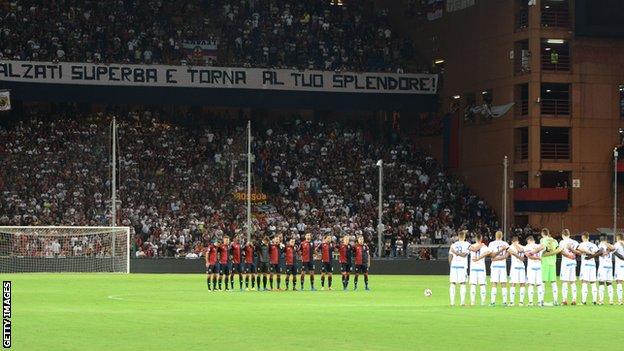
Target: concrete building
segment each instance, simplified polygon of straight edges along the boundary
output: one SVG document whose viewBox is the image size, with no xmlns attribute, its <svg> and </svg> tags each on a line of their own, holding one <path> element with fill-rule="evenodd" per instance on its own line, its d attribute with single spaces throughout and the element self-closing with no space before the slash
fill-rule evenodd
<svg viewBox="0 0 624 351">
<path fill-rule="evenodd" d="M 545 226 L 557 231 L 565 227 L 575 232 L 586 231 L 595 232 L 597 228 L 613 227 L 614 179 L 613 148 L 621 143 L 623 122 L 624 46 L 624 18 L 617 14 L 618 3 L 610 0 L 601 7 L 586 0 L 569 1 L 565 0 L 481 0 L 440 2 L 441 11 L 433 12 L 431 7 L 420 8 L 420 14 L 407 14 L 403 2 L 382 1 L 405 32 L 410 32 L 422 57 L 443 72 L 440 97 L 440 113 L 448 113 L 452 130 L 436 140 L 422 141 L 445 150 L 438 150 L 452 170 L 497 209 L 502 218 L 503 210 L 503 158 L 509 156 L 509 175 L 507 209 L 509 224 Z M 513 107 L 501 117 L 469 112 L 473 106 L 485 110 L 512 103 Z M 617 196 L 620 207 L 624 205 L 620 191 Z M 618 227 L 624 226 L 624 219 L 619 218 Z"/>
</svg>

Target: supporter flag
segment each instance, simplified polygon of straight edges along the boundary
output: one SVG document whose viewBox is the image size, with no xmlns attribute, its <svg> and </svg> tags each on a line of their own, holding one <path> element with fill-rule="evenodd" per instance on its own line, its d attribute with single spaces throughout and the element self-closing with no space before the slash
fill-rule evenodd
<svg viewBox="0 0 624 351">
<path fill-rule="evenodd" d="M 210 39 L 208 40 L 186 40 L 182 41 L 182 48 L 187 52 L 187 57 L 191 63 L 198 64 L 207 64 L 211 61 L 215 61 L 217 59 L 218 45 L 218 41 Z"/>
<path fill-rule="evenodd" d="M 444 12 L 444 0 L 427 0 L 428 9 L 427 12 L 427 18 L 430 22 L 431 21 L 438 19 L 442 17 Z"/>
<path fill-rule="evenodd" d="M 1 91 L 0 92 L 0 111 L 7 111 L 11 110 L 10 92 L 7 90 L 3 90 Z"/>
<path fill-rule="evenodd" d="M 569 201 L 569 189 L 565 188 L 519 188 L 514 190 L 514 207 L 516 212 L 564 212 L 568 211 Z"/>
<path fill-rule="evenodd" d="M 490 106 L 486 104 L 479 106 L 474 107 L 469 110 L 475 114 L 481 114 L 490 117 L 496 118 L 504 116 L 514 105 L 514 103 L 510 103 L 505 105 Z"/>
</svg>

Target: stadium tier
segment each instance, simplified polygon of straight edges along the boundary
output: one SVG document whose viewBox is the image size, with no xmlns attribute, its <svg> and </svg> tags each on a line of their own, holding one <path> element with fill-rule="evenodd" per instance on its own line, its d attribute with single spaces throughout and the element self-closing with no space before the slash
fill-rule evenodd
<svg viewBox="0 0 624 351">
<path fill-rule="evenodd" d="M 624 223 L 621 204 L 624 181 L 624 0 L 0 0 L 0 274 L 2 282 L 2 349 L 29 350 L 225 350 L 534 350 L 623 349 L 618 333 L 624 305 Z"/>
<path fill-rule="evenodd" d="M 340 6 L 333 5 L 331 1 L 262 0 L 258 1 L 201 0 L 167 1 L 76 1 L 68 0 L 49 2 L 18 0 L 1 3 L 2 21 L 0 27 L 0 59 L 31 61 L 53 61 L 114 63 L 181 64 L 250 67 L 298 68 L 328 70 L 369 71 L 403 71 L 413 66 L 413 48 L 410 40 L 394 31 L 385 11 L 376 10 L 371 0 L 340 1 Z"/>
<path fill-rule="evenodd" d="M 254 125 L 252 149 L 253 156 L 254 224 L 258 237 L 279 233 L 298 236 L 310 230 L 318 240 L 325 234 L 337 235 L 362 233 L 375 246 L 377 211 L 377 176 L 375 164 L 379 158 L 386 160 L 384 217 L 385 231 L 384 256 L 420 255 L 419 249 L 409 249 L 414 244 L 450 244 L 461 226 L 490 237 L 498 224 L 492 209 L 457 179 L 445 173 L 436 161 L 414 145 L 409 137 L 393 132 L 385 136 L 371 133 L 375 124 L 322 121 L 294 117 L 276 122 L 264 121 Z M 245 123 L 235 119 L 222 118 L 213 123 L 188 125 L 149 111 L 127 113 L 119 122 L 119 224 L 133 228 L 134 252 L 138 257 L 204 255 L 203 247 L 212 236 L 244 234 L 246 169 L 245 164 Z M 0 129 L 0 134 L 5 141 L 0 170 L 5 186 L 0 202 L 0 225 L 105 225 L 110 224 L 109 115 L 95 114 L 87 116 L 56 116 L 32 117 Z M 40 247 L 27 254 L 35 256 L 46 255 L 45 248 Z M 72 247 L 62 248 L 73 255 Z"/>
</svg>

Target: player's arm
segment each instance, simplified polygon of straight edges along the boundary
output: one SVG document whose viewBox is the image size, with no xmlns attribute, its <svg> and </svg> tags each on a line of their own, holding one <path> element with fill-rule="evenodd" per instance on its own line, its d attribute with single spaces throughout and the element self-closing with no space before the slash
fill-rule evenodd
<svg viewBox="0 0 624 351">
<path fill-rule="evenodd" d="M 569 247 L 569 249 L 561 251 L 561 255 L 569 259 L 574 260 L 576 257 L 575 251 L 577 250 L 571 249 Z"/>
<path fill-rule="evenodd" d="M 451 253 L 456 256 L 463 257 L 465 257 L 469 254 L 467 253 L 463 253 L 463 252 L 461 253 L 457 252 L 452 246 L 451 248 Z"/>
<path fill-rule="evenodd" d="M 525 259 L 525 257 L 520 255 L 520 254 L 513 250 L 509 250 L 508 253 L 509 254 L 513 256 L 522 261 L 526 260 Z"/>
<path fill-rule="evenodd" d="M 619 258 L 619 259 L 624 260 L 624 255 L 620 254 L 616 249 L 613 253 L 613 255 L 614 255 Z"/>
<path fill-rule="evenodd" d="M 479 251 L 484 245 L 483 243 L 478 243 L 480 244 L 476 244 L 470 245 L 469 250 L 473 252 Z"/>
<path fill-rule="evenodd" d="M 491 260 L 494 261 L 503 261 L 507 259 L 510 255 L 509 251 L 506 251 L 505 254 L 499 256 L 498 254 L 495 254 L 495 256 L 493 256 Z M 502 250 L 498 252 L 502 252 Z"/>
<path fill-rule="evenodd" d="M 472 259 L 473 262 L 477 262 L 484 259 L 490 255 L 487 254 L 483 254 L 485 255 L 481 255 L 478 257 L 476 257 Z"/>
<path fill-rule="evenodd" d="M 590 252 L 581 246 L 579 245 L 575 250 L 578 254 L 583 255 L 591 255 L 591 252 Z"/>
<path fill-rule="evenodd" d="M 586 258 L 595 258 L 603 255 L 605 251 L 603 248 L 601 248 L 594 253 L 593 254 L 589 253 L 588 253 Z"/>
<path fill-rule="evenodd" d="M 499 255 L 502 253 L 508 250 L 510 248 L 504 246 L 494 252 L 492 252 L 488 255 L 492 257 L 492 261 L 500 261 L 505 259 L 509 257 L 508 253 L 503 254 L 505 255 Z"/>
<path fill-rule="evenodd" d="M 205 262 L 207 268 L 209 265 L 209 258 L 210 248 L 206 248 L 205 257 Z"/>
<path fill-rule="evenodd" d="M 562 249 L 559 247 L 556 248 L 556 249 L 552 251 L 548 251 L 543 254 L 542 256 L 544 257 L 555 256 L 560 253 L 561 253 Z"/>
</svg>

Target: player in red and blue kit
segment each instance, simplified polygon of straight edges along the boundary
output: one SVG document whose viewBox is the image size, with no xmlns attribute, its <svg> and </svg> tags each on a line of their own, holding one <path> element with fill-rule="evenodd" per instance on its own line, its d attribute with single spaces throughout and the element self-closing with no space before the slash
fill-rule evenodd
<svg viewBox="0 0 624 351">
<path fill-rule="evenodd" d="M 289 275 L 292 279 L 292 287 L 293 291 L 296 291 L 296 278 L 297 274 L 296 265 L 296 251 L 297 249 L 295 245 L 295 239 L 291 238 L 287 244 L 284 249 L 285 263 L 285 267 L 286 267 L 285 271 L 286 277 L 285 275 L 286 290 L 290 289 L 289 288 Z"/>
<path fill-rule="evenodd" d="M 279 237 L 275 237 L 269 246 L 270 271 L 269 280 L 271 290 L 274 290 L 273 279 L 275 274 L 277 278 L 277 290 L 280 290 L 281 280 L 281 271 L 279 261 L 280 257 L 280 253 L 282 245 L 280 241 Z"/>
<path fill-rule="evenodd" d="M 206 268 L 208 291 L 217 291 L 217 275 L 219 271 L 217 263 L 217 247 L 215 244 L 216 241 L 211 241 L 206 248 L 206 252 L 205 256 L 206 260 Z"/>
<path fill-rule="evenodd" d="M 235 236 L 231 245 L 230 246 L 230 254 L 232 261 L 232 266 L 230 278 L 231 289 L 234 290 L 234 276 L 237 272 L 239 279 L 239 290 L 243 290 L 243 267 L 241 259 L 242 258 L 241 251 L 241 246 L 239 242 L 239 236 Z"/>
<path fill-rule="evenodd" d="M 347 290 L 349 281 L 349 276 L 351 271 L 352 259 L 352 253 L 353 247 L 350 245 L 348 236 L 344 236 L 340 245 L 338 249 L 339 253 L 339 261 L 341 268 L 342 278 L 343 290 Z"/>
<path fill-rule="evenodd" d="M 300 247 L 300 254 L 302 263 L 301 270 L 301 291 L 304 287 L 305 274 L 308 273 L 310 276 L 311 291 L 315 291 L 314 284 L 314 260 L 313 255 L 314 249 L 314 245 L 311 241 L 311 234 L 306 232 L 305 236 L 305 240 L 301 242 Z"/>
<path fill-rule="evenodd" d="M 222 288 L 222 283 L 225 279 L 225 290 L 229 290 L 230 263 L 229 246 L 229 237 L 223 236 L 223 241 L 219 247 L 219 262 L 220 266 L 219 285 L 219 290 L 223 289 Z"/>
<path fill-rule="evenodd" d="M 252 240 L 245 245 L 244 250 L 245 271 L 244 274 L 245 284 L 246 290 L 249 290 L 249 281 L 251 277 L 251 290 L 255 290 L 256 268 L 254 261 L 255 255 L 254 257 L 255 246 Z M 258 275 L 258 287 L 259 285 L 259 277 Z"/>
<path fill-rule="evenodd" d="M 321 264 L 322 262 L 321 271 L 321 290 L 324 290 L 325 282 L 325 277 L 327 274 L 328 282 L 328 289 L 332 291 L 332 275 L 333 271 L 332 262 L 332 258 L 334 247 L 332 242 L 332 238 L 329 234 L 323 238 L 323 243 L 316 248 L 321 254 Z"/>
<path fill-rule="evenodd" d="M 370 266 L 370 254 L 368 246 L 364 243 L 364 239 L 361 235 L 357 237 L 357 242 L 354 248 L 355 263 L 356 271 L 354 279 L 354 290 L 357 290 L 358 279 L 359 273 L 363 273 L 365 282 L 365 289 L 370 290 L 368 286 L 368 270 Z"/>
</svg>

